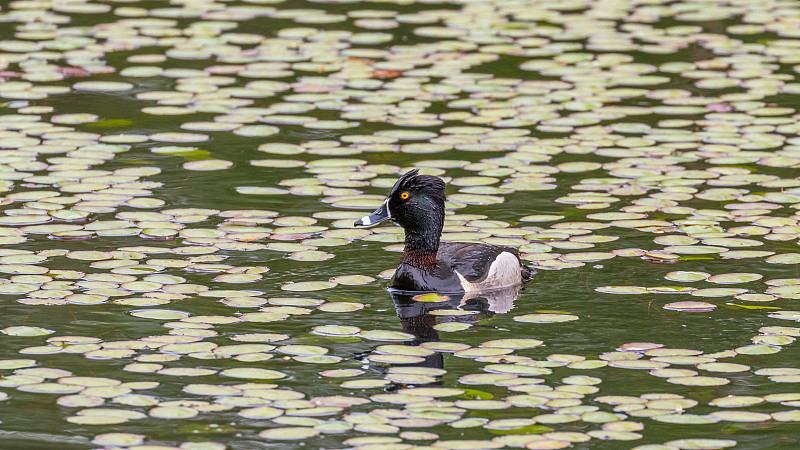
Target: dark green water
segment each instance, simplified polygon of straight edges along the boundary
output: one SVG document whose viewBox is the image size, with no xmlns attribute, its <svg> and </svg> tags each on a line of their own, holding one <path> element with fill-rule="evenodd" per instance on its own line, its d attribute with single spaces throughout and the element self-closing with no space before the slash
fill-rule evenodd
<svg viewBox="0 0 800 450">
<path fill-rule="evenodd" d="M 798 286 L 797 246 L 800 199 L 797 144 L 797 2 L 411 2 L 172 2 L 96 2 L 97 11 L 20 0 L 3 8 L 0 18 L 0 98 L 0 179 L 7 180 L 2 221 L 0 374 L 0 449 L 185 448 L 525 448 L 503 436 L 543 435 L 528 448 L 654 448 L 798 448 L 798 397 L 775 395 L 798 393 Z M 515 299 L 478 298 L 435 305 L 392 298 L 380 273 L 395 267 L 400 254 L 384 228 L 316 249 L 311 240 L 350 230 L 347 222 L 374 209 L 391 184 L 400 173 L 416 165 L 448 179 L 450 232 L 518 247 L 539 273 Z M 470 385 L 463 377 L 513 365 L 546 368 L 539 384 L 568 393 L 574 376 L 597 377 L 596 391 L 573 396 L 577 402 L 528 407 L 469 404 L 472 399 L 503 401 L 520 393 L 497 381 Z M 516 349 L 505 359 L 436 352 L 406 364 L 382 362 L 380 345 L 445 341 L 479 348 L 484 342 L 512 338 L 540 340 L 542 345 Z M 628 343 L 660 344 L 664 356 L 699 354 L 737 368 L 706 366 L 699 360 L 670 360 L 669 369 L 693 369 L 700 379 L 622 367 L 567 367 L 567 361 L 659 358 L 659 354 L 616 350 Z M 187 339 L 220 347 L 247 343 L 241 335 L 286 334 L 268 350 L 237 359 L 208 347 L 186 352 L 161 348 L 153 340 Z M 603 396 L 655 397 L 680 396 L 698 403 L 684 410 L 617 410 L 615 419 L 596 420 L 584 413 L 616 411 Z M 361 304 L 362 309 L 333 313 L 308 302 L 274 320 L 250 321 L 244 314 L 287 304 L 285 298 Z M 222 394 L 216 389 L 248 383 L 271 383 L 304 399 L 254 401 L 255 393 Z M 669 281 L 675 271 L 756 274 L 744 283 Z M 233 131 L 205 131 L 194 122 L 276 126 L 272 136 L 242 136 Z M 338 284 L 322 290 L 292 291 L 289 284 L 354 275 L 374 278 L 363 285 Z M 82 241 L 58 233 L 93 231 L 118 219 L 137 231 L 125 236 L 89 232 Z M 417 386 L 463 390 L 440 398 L 418 392 L 416 399 L 381 396 Z M 55 385 L 77 385 L 69 377 L 88 377 L 85 387 L 121 384 L 132 391 L 54 391 Z M 40 348 L 64 335 L 95 338 L 85 350 Z M 272 115 L 295 114 L 320 120 L 342 121 L 318 128 L 278 123 Z M 54 229 L 34 228 L 58 208 L 91 213 L 80 222 L 51 219 Z M 743 289 L 711 295 L 645 291 L 658 286 Z M 304 243 L 332 258 L 316 262 L 275 245 Z M 730 409 L 710 402 L 730 395 L 766 398 L 759 403 Z M 225 371 L 246 368 L 278 370 L 283 378 L 231 377 Z M 331 358 L 304 358 L 281 345 L 324 347 Z M 93 407 L 122 411 L 129 419 L 88 422 Z M 358 331 L 407 331 L 405 342 L 365 338 Z M 270 269 L 243 284 L 216 277 L 261 267 Z M 407 383 L 391 375 L 407 365 L 434 379 Z M 355 328 L 351 336 L 322 336 L 311 331 L 327 324 Z M 577 320 L 549 323 L 526 322 L 524 315 L 575 315 Z M 297 426 L 308 437 L 282 439 L 264 430 Z M 703 424 L 669 423 L 646 416 L 694 415 Z M 664 305 L 689 300 L 711 303 L 700 313 Z M 194 160 L 226 160 L 231 167 L 195 171 Z M 202 133 L 203 142 L 181 142 L 156 133 Z M 280 417 L 249 417 L 246 408 L 277 407 Z M 247 307 L 230 300 L 245 290 L 263 301 Z M 390 380 L 369 389 L 341 386 L 351 380 Z M 150 265 L 132 272 L 107 262 L 127 259 Z M 127 354 L 94 353 L 121 341 L 134 349 Z M 281 188 L 280 194 L 244 195 L 240 187 Z M 298 145 L 290 155 L 258 147 L 270 143 Z M 259 227 L 263 235 L 243 238 L 230 226 Z M 466 215 L 481 215 L 515 231 L 508 234 Z M 171 240 L 146 239 L 155 230 L 181 230 Z M 642 287 L 632 295 L 607 294 L 609 286 Z M 342 379 L 321 373 L 337 368 L 363 371 Z M 387 130 L 432 133 L 385 140 Z M 298 178 L 321 187 L 319 192 L 291 188 Z M 380 427 L 362 426 L 363 413 L 382 418 Z M 284 225 L 321 227 L 280 236 Z M 149 317 L 146 309 L 178 311 L 175 316 Z M 500 430 L 501 419 L 535 420 Z M 431 315 L 435 309 L 457 309 L 470 315 Z M 186 401 L 181 411 L 153 409 L 177 401 Z M 154 110 L 153 91 L 164 105 L 183 111 Z M 126 82 L 128 86 L 76 85 L 95 81 Z M 186 147 L 186 154 L 165 155 L 166 146 Z M 671 264 L 652 260 L 666 246 Z M 541 234 L 567 228 L 576 232 L 552 238 Z M 587 192 L 602 196 L 593 200 L 565 198 Z M 164 55 L 164 61 L 143 62 L 141 55 Z M 181 208 L 209 209 L 195 214 L 169 212 Z M 364 399 L 363 404 L 345 405 L 341 397 Z M 127 276 L 156 285 L 131 286 Z M 452 332 L 441 328 L 450 322 L 465 324 Z M 66 119 L 59 115 L 84 113 L 96 116 Z M 161 68 L 147 75 L 130 67 Z M 195 384 L 217 385 L 192 394 Z M 170 282 L 146 276 L 181 276 Z M 198 295 L 203 288 L 228 294 Z M 80 271 L 66 279 L 58 270 Z M 550 414 L 571 418 L 555 424 Z M 688 241 L 664 243 L 666 235 Z M 138 305 L 122 299 L 148 297 Z M 145 371 L 138 363 L 161 364 Z M 165 211 L 163 216 L 129 215 Z M 740 250 L 770 253 L 735 255 Z"/>
</svg>

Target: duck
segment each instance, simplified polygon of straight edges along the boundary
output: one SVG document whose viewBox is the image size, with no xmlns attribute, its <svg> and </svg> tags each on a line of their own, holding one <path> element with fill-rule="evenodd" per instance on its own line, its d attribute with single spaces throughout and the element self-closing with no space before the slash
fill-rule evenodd
<svg viewBox="0 0 800 450">
<path fill-rule="evenodd" d="M 459 294 L 483 292 L 517 286 L 524 286 L 532 277 L 534 270 L 523 263 L 517 250 L 511 247 L 472 242 L 441 242 L 445 213 L 445 182 L 437 176 L 419 174 L 419 169 L 413 169 L 403 174 L 392 187 L 386 200 L 372 213 L 356 221 L 353 226 L 360 227 L 371 226 L 391 219 L 404 229 L 404 250 L 396 271 L 389 283 L 389 288 L 396 291 L 450 293 Z"/>
</svg>

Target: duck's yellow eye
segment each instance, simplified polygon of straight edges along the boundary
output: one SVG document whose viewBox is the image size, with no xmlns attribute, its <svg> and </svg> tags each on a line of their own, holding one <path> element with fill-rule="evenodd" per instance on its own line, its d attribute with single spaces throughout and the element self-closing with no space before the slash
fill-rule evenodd
<svg viewBox="0 0 800 450">
<path fill-rule="evenodd" d="M 400 195 L 401 199 L 408 199 L 410 196 L 408 192 L 402 192 Z"/>
</svg>

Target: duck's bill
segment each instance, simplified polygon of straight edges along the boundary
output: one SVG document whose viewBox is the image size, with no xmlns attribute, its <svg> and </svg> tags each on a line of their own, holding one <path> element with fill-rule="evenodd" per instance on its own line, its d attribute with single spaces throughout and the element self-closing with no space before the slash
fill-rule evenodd
<svg viewBox="0 0 800 450">
<path fill-rule="evenodd" d="M 372 225 L 391 219 L 391 215 L 388 206 L 388 201 L 383 203 L 380 207 L 371 214 L 360 219 L 355 222 L 353 226 L 368 226 Z"/>
</svg>

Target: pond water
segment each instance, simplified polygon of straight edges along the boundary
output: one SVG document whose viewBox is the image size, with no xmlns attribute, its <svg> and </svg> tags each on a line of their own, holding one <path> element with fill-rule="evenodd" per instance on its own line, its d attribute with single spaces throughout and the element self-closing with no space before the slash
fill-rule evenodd
<svg viewBox="0 0 800 450">
<path fill-rule="evenodd" d="M 792 449 L 800 447 L 800 368 L 798 364 L 800 191 L 799 85 L 800 3 L 793 1 L 380 1 L 72 1 L 16 0 L 0 8 L 0 205 L 0 314 L 0 448 L 112 448 L 204 450 L 273 448 L 450 449 L 519 448 L 759 448 Z M 516 248 L 537 273 L 525 288 L 466 296 L 402 296 L 385 290 L 402 248 L 402 230 L 390 224 L 355 230 L 352 221 L 377 207 L 400 174 L 415 167 L 449 182 L 444 240 L 479 241 Z"/>
</svg>

